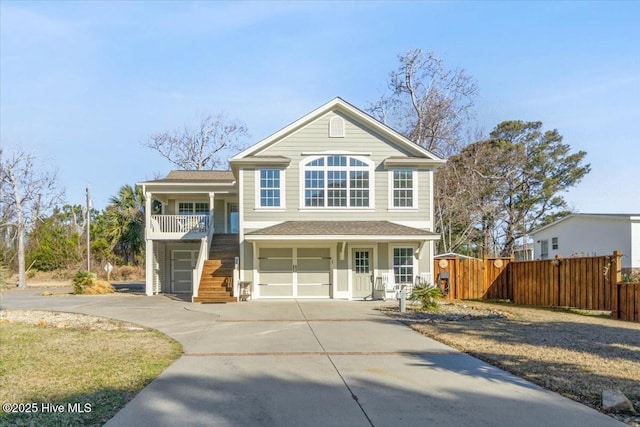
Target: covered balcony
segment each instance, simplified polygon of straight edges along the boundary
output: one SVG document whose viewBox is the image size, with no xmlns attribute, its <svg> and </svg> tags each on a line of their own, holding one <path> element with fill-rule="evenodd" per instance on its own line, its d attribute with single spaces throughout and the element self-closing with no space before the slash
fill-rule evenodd
<svg viewBox="0 0 640 427">
<path fill-rule="evenodd" d="M 150 215 L 150 224 L 147 230 L 147 239 L 160 240 L 198 240 L 204 237 L 208 236 L 212 222 L 210 214 L 205 214 L 189 215 L 181 214 L 179 215 Z"/>
</svg>

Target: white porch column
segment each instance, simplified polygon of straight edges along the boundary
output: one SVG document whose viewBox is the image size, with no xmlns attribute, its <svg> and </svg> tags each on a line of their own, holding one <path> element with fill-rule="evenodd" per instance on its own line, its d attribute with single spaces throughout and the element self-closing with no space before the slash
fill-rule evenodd
<svg viewBox="0 0 640 427">
<path fill-rule="evenodd" d="M 153 241 L 147 238 L 151 225 L 150 219 L 152 211 L 152 196 L 150 192 L 144 192 L 145 198 L 145 290 L 146 294 L 150 296 L 153 295 L 154 264 Z"/>
<path fill-rule="evenodd" d="M 215 192 L 210 192 L 209 195 L 209 208 L 210 206 L 209 213 L 209 234 L 213 234 L 211 232 L 211 229 L 214 233 L 216 231 L 213 229 L 214 225 L 214 206 Z"/>
<path fill-rule="evenodd" d="M 146 295 L 150 296 L 153 295 L 154 269 L 154 261 L 153 244 L 153 240 L 149 239 L 146 239 L 145 254 L 145 289 Z"/>
</svg>

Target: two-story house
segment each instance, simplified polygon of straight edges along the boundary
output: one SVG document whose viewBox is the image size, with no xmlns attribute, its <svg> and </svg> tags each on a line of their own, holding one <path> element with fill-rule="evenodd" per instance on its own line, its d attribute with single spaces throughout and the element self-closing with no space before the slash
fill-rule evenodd
<svg viewBox="0 0 640 427">
<path fill-rule="evenodd" d="M 240 282 L 250 286 L 252 298 L 327 298 L 358 299 L 372 297 L 374 284 L 382 278 L 397 285 L 414 283 L 419 278 L 431 282 L 435 235 L 433 216 L 433 173 L 444 161 L 340 98 L 336 98 L 274 134 L 234 156 L 230 161 L 231 171 L 173 171 L 164 179 L 139 183 L 146 197 L 146 293 L 150 295 L 160 292 L 192 294 L 193 301 L 234 301 L 238 295 Z M 159 214 L 151 213 L 152 199 L 161 203 Z"/>
</svg>

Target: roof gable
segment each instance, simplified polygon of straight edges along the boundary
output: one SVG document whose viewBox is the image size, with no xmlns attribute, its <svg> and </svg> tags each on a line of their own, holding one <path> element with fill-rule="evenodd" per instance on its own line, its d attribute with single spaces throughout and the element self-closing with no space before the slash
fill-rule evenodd
<svg viewBox="0 0 640 427">
<path fill-rule="evenodd" d="M 389 140 L 398 146 L 418 157 L 428 159 L 437 164 L 445 162 L 429 151 L 411 141 L 391 128 L 375 119 L 366 113 L 350 104 L 338 97 L 332 100 L 309 113 L 277 132 L 243 151 L 232 158 L 231 162 L 236 161 L 251 156 L 255 156 L 267 148 L 306 126 L 311 123 L 332 112 L 336 113 L 354 121 L 369 129 L 372 133 L 376 133 Z"/>
<path fill-rule="evenodd" d="M 600 219 L 620 221 L 627 220 L 632 221 L 640 215 L 640 214 L 617 214 L 595 213 L 573 213 L 566 216 L 532 231 L 530 234 L 533 235 L 556 226 L 566 221 L 570 220 L 574 218 L 595 219 Z"/>
</svg>

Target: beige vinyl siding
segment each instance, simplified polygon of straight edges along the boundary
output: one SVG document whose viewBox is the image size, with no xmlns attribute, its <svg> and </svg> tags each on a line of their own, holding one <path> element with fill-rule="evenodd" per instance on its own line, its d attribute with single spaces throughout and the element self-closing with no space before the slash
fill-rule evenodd
<svg viewBox="0 0 640 427">
<path fill-rule="evenodd" d="M 342 261 L 340 258 L 341 243 L 336 246 L 336 259 L 335 263 L 337 271 L 337 275 L 336 292 L 347 292 L 348 290 L 349 271 L 348 268 L 348 256 L 350 248 L 348 246 L 345 250 L 345 256 Z"/>
<path fill-rule="evenodd" d="M 381 272 L 385 272 L 389 270 L 389 243 L 378 243 L 378 257 L 377 268 L 381 274 Z"/>
<path fill-rule="evenodd" d="M 254 258 L 253 250 L 253 245 L 246 241 L 241 242 L 241 250 L 243 254 L 243 259 L 242 264 L 240 268 L 243 272 L 244 275 L 243 280 L 246 281 L 254 282 L 253 271 L 253 256 Z"/>
<path fill-rule="evenodd" d="M 284 210 L 262 210 L 255 207 L 256 168 L 245 168 L 244 191 L 244 221 L 263 221 L 277 219 L 282 221 L 293 220 L 326 220 L 327 210 L 331 210 L 331 217 L 336 220 L 353 219 L 353 210 L 362 211 L 358 214 L 362 220 L 416 221 L 425 221 L 429 220 L 430 181 L 432 173 L 428 171 L 418 171 L 418 209 L 398 211 L 389 210 L 389 171 L 383 167 L 382 162 L 388 157 L 406 155 L 410 153 L 346 117 L 342 116 L 345 121 L 345 138 L 328 138 L 328 122 L 336 114 L 331 112 L 256 154 L 262 156 L 283 156 L 291 159 L 291 163 L 285 170 L 285 195 L 286 205 Z M 368 153 L 367 158 L 373 161 L 375 165 L 373 175 L 370 179 L 374 182 L 375 204 L 373 208 L 341 208 L 317 209 L 301 208 L 301 176 L 300 165 L 308 157 L 302 153 L 320 153 L 331 150 L 346 151 L 357 153 Z"/>
<path fill-rule="evenodd" d="M 225 226 L 225 201 L 222 199 L 214 199 L 214 207 L 213 205 L 214 212 L 214 216 L 213 223 L 215 233 L 223 233 L 226 231 Z"/>
</svg>

